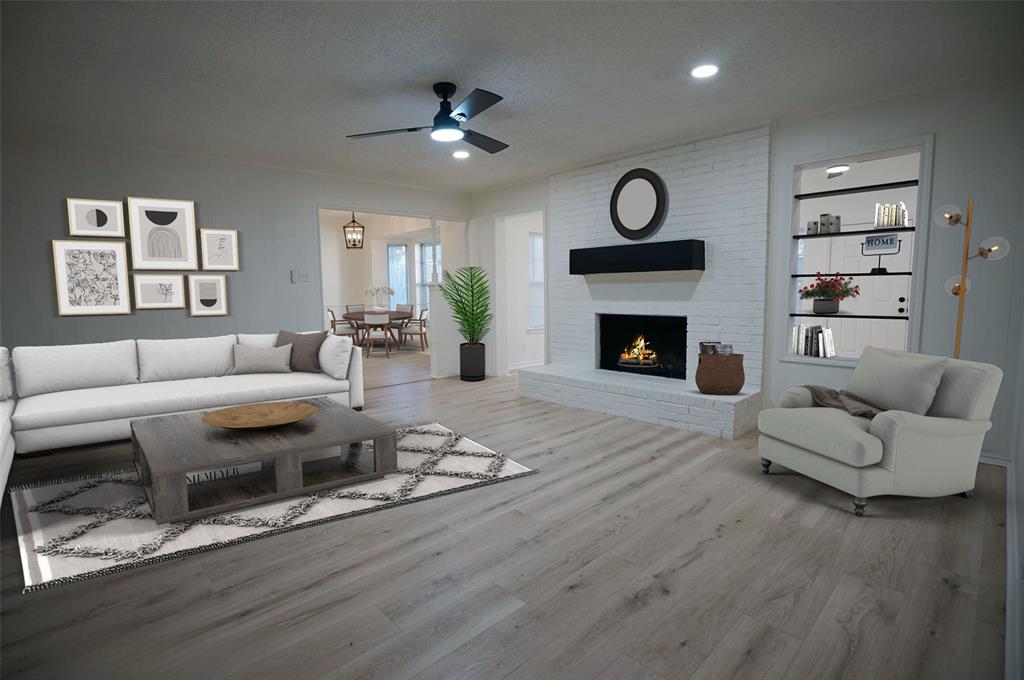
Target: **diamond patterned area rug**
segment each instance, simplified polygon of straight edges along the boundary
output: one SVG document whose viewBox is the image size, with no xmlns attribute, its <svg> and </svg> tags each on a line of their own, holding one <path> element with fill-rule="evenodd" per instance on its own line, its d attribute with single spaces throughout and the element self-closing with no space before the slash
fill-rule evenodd
<svg viewBox="0 0 1024 680">
<path fill-rule="evenodd" d="M 534 471 L 437 423 L 398 429 L 398 472 L 382 478 L 192 521 L 159 525 L 153 520 L 146 495 L 134 470 L 108 473 L 11 489 L 26 592 L 105 575 L 376 511 L 528 475 Z"/>
</svg>

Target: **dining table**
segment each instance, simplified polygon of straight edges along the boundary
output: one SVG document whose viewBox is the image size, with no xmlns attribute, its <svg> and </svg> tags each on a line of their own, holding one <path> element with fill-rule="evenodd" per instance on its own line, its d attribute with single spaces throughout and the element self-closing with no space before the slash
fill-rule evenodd
<svg viewBox="0 0 1024 680">
<path fill-rule="evenodd" d="M 343 314 L 343 319 L 354 322 L 361 333 L 365 332 L 366 328 L 365 323 L 365 316 L 367 313 L 375 315 L 387 314 L 389 319 L 387 331 L 398 346 L 399 340 L 390 323 L 408 320 L 412 318 L 412 312 L 392 310 L 371 310 L 347 312 Z"/>
</svg>

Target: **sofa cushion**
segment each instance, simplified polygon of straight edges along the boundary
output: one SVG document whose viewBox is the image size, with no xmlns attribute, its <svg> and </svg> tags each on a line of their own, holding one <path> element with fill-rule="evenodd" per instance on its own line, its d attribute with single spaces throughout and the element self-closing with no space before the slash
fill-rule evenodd
<svg viewBox="0 0 1024 680">
<path fill-rule="evenodd" d="M 15 396 L 12 367 L 9 350 L 5 347 L 0 347 L 0 401 L 11 399 Z"/>
<path fill-rule="evenodd" d="M 288 344 L 292 345 L 290 366 L 293 371 L 320 373 L 319 352 L 326 335 L 326 331 L 322 331 L 299 333 L 281 330 L 278 334 L 276 346 L 282 346 Z"/>
<path fill-rule="evenodd" d="M 854 467 L 864 467 L 878 463 L 883 456 L 882 442 L 868 432 L 871 423 L 868 419 L 856 417 L 838 409 L 814 407 L 810 408 L 775 408 L 762 410 L 757 421 L 761 433 Z"/>
<path fill-rule="evenodd" d="M 12 350 L 16 389 L 19 397 L 27 397 L 44 393 L 137 383 L 139 379 L 139 368 L 135 340 L 126 340 L 117 342 L 71 345 L 39 346 L 21 346 Z"/>
<path fill-rule="evenodd" d="M 252 334 L 237 334 L 238 344 L 249 346 L 253 346 L 267 348 L 271 348 L 275 347 L 277 337 L 277 333 Z"/>
<path fill-rule="evenodd" d="M 291 344 L 280 347 L 261 347 L 248 345 L 236 344 L 233 349 L 234 366 L 232 374 L 236 375 L 262 373 L 285 373 L 291 371 L 289 364 L 291 352 Z"/>
<path fill-rule="evenodd" d="M 336 379 L 346 379 L 348 375 L 348 370 L 351 359 L 353 347 L 353 342 L 351 337 L 328 334 L 320 348 L 318 357 L 322 372 Z"/>
<path fill-rule="evenodd" d="M 933 401 L 946 366 L 945 358 L 903 352 L 899 356 L 868 346 L 863 350 L 860 360 L 849 381 L 847 390 L 862 400 L 883 410 L 901 410 L 923 415 L 927 413 Z"/>
<path fill-rule="evenodd" d="M 333 379 L 321 373 L 282 373 L 239 375 L 144 383 L 42 394 L 17 401 L 13 420 L 16 431 L 126 418 L 139 417 L 257 402 L 309 397 L 349 391 L 349 381 Z"/>
<path fill-rule="evenodd" d="M 152 382 L 222 376 L 230 372 L 233 365 L 233 348 L 236 343 L 236 338 L 233 334 L 224 336 L 163 340 L 138 340 L 139 382 Z"/>
</svg>

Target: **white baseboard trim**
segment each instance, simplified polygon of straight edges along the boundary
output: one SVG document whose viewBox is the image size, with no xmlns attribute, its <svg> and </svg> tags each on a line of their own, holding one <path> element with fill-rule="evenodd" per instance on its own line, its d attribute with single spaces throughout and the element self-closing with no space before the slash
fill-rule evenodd
<svg viewBox="0 0 1024 680">
<path fill-rule="evenodd" d="M 1024 678 L 1024 664 L 1022 642 L 1024 635 L 1024 608 L 1021 603 L 1022 587 L 1024 583 L 1022 546 L 1019 541 L 1021 519 L 1019 514 L 1024 508 L 1018 507 L 1017 485 L 1015 465 L 1019 463 L 1011 460 L 1007 465 L 1007 520 L 1006 524 L 1007 540 L 1005 649 L 1004 654 L 1004 678 Z"/>
<path fill-rule="evenodd" d="M 1003 467 L 1009 467 L 1011 462 L 1008 458 L 998 455 L 987 453 L 983 451 L 980 456 L 979 462 Z"/>
</svg>

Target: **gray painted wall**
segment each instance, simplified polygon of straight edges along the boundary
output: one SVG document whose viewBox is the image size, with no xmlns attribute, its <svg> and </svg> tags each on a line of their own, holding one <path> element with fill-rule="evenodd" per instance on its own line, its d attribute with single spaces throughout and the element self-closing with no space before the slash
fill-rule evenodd
<svg viewBox="0 0 1024 680">
<path fill-rule="evenodd" d="M 0 222 L 0 325 L 4 345 L 68 344 L 140 337 L 153 338 L 190 337 L 228 333 L 317 328 L 322 326 L 318 206 L 350 207 L 371 211 L 459 218 L 469 215 L 466 196 L 150 150 L 127 148 L 43 136 L 21 131 L 3 130 L 2 147 L 2 218 Z M 197 226 L 239 229 L 241 271 L 228 273 L 229 317 L 190 317 L 186 310 L 135 310 L 130 316 L 58 317 L 50 241 L 68 238 L 65 197 L 122 198 L 130 195 L 195 200 Z M 310 283 L 291 284 L 290 270 L 310 273 Z"/>
</svg>

